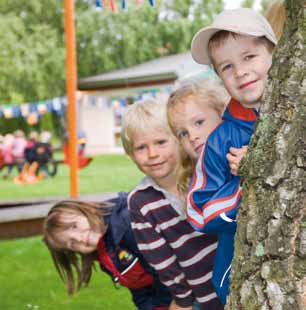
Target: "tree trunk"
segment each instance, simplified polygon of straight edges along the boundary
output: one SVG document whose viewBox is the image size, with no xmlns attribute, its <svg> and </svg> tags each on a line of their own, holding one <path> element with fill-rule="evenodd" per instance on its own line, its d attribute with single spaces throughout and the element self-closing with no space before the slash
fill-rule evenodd
<svg viewBox="0 0 306 310">
<path fill-rule="evenodd" d="M 226 310 L 253 310 L 258 309 L 289 310 L 306 309 L 306 224 L 305 191 L 303 186 L 305 182 L 305 138 L 306 128 L 305 105 L 305 53 L 303 32 L 304 0 L 287 0 L 286 4 L 288 16 L 285 31 L 275 54 L 264 104 L 261 111 L 261 116 L 250 145 L 248 154 L 240 170 L 244 181 L 243 185 L 244 191 L 242 204 L 239 209 L 238 224 L 235 246 L 235 254 L 231 276 L 231 292 L 226 306 Z"/>
</svg>

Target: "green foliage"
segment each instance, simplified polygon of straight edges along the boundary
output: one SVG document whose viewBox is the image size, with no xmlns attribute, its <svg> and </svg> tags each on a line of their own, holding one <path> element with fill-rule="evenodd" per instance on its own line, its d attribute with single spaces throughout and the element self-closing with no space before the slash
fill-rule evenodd
<svg viewBox="0 0 306 310">
<path fill-rule="evenodd" d="M 241 4 L 241 7 L 248 8 L 253 8 L 254 4 L 254 0 L 243 0 Z"/>
<path fill-rule="evenodd" d="M 223 0 L 189 0 L 157 1 L 156 6 L 152 9 L 145 0 L 141 6 L 136 7 L 134 1 L 127 1 L 128 9 L 123 11 L 118 0 L 119 13 L 113 14 L 110 9 L 105 8 L 100 11 L 95 10 L 94 1 L 76 0 L 76 19 L 78 76 L 82 77 L 100 73 L 115 69 L 128 67 L 161 56 L 182 52 L 189 49 L 191 38 L 196 31 L 210 22 L 214 14 L 221 11 L 223 7 Z M 25 1 L 15 0 L 0 0 L 0 27 L 4 30 L 0 34 L 1 51 L 0 64 L 0 103 L 20 103 L 57 97 L 65 94 L 65 57 L 63 17 L 63 1 L 59 0 L 29 0 Z"/>
</svg>

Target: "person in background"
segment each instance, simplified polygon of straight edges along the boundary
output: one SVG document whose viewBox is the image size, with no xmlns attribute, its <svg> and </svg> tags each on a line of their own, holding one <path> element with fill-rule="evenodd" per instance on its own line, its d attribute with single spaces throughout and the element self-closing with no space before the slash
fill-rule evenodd
<svg viewBox="0 0 306 310">
<path fill-rule="evenodd" d="M 170 293 L 160 282 L 155 272 L 146 262 L 138 249 L 132 231 L 127 206 L 127 193 L 119 193 L 119 197 L 100 203 L 76 201 L 61 201 L 52 207 L 44 221 L 44 241 L 50 251 L 55 267 L 66 286 L 69 294 L 73 294 L 83 287 L 88 285 L 90 281 L 95 262 L 99 263 L 102 271 L 108 274 L 116 285 L 126 286 L 130 290 L 133 301 L 138 310 L 167 310 L 171 299 Z"/>
<path fill-rule="evenodd" d="M 14 178 L 14 183 L 17 184 L 32 184 L 37 182 L 41 180 L 43 177 L 42 175 L 40 176 L 37 175 L 38 164 L 37 160 L 36 147 L 37 144 L 39 139 L 39 135 L 37 131 L 34 131 L 30 132 L 24 152 L 25 162 L 22 168 L 22 170 L 18 176 Z"/>
<path fill-rule="evenodd" d="M 52 150 L 52 146 L 50 142 L 52 136 L 50 132 L 48 131 L 43 131 L 40 135 L 39 140 L 36 144 L 36 150 L 35 148 L 36 154 L 36 158 L 38 165 L 37 174 L 41 174 L 41 173 L 46 177 L 51 176 L 52 173 L 49 170 L 48 164 L 49 164 L 52 158 L 53 154 Z"/>
<path fill-rule="evenodd" d="M 4 166 L 4 158 L 2 148 L 3 150 L 3 144 L 4 138 L 1 134 L 0 137 L 0 171 Z"/>
<path fill-rule="evenodd" d="M 14 164 L 17 168 L 19 174 L 20 173 L 24 164 L 25 160 L 24 153 L 27 142 L 25 138 L 25 135 L 23 131 L 21 130 L 16 130 L 14 133 L 14 139 L 13 143 L 12 152 L 14 159 Z"/>
<path fill-rule="evenodd" d="M 6 171 L 3 176 L 3 179 L 6 179 L 10 177 L 11 176 L 14 164 L 14 157 L 12 153 L 13 148 L 14 136 L 14 135 L 9 133 L 5 135 L 3 139 L 2 151 L 4 166 L 6 167 Z"/>
</svg>

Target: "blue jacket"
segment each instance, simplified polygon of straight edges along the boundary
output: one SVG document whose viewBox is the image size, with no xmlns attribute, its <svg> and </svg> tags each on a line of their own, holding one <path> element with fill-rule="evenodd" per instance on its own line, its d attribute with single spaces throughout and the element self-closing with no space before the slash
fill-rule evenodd
<svg viewBox="0 0 306 310">
<path fill-rule="evenodd" d="M 119 193 L 119 197 L 109 201 L 116 204 L 110 216 L 105 217 L 105 220 L 108 225 L 107 231 L 98 244 L 98 253 L 101 269 L 110 275 L 115 283 L 128 287 L 132 295 L 133 301 L 139 310 L 167 309 L 172 299 L 171 295 L 165 286 L 160 282 L 156 273 L 146 262 L 138 250 L 137 245 L 132 232 L 127 205 L 127 193 Z M 101 242 L 105 245 L 104 253 L 101 249 Z"/>
<path fill-rule="evenodd" d="M 216 292 L 223 304 L 225 304 L 229 289 L 229 274 L 234 248 L 234 236 L 236 229 L 236 221 L 237 209 L 240 203 L 242 191 L 240 185 L 240 176 L 233 176 L 230 172 L 230 168 L 226 156 L 230 147 L 240 148 L 245 145 L 249 144 L 258 115 L 257 110 L 244 108 L 241 104 L 232 99 L 229 104 L 223 116 L 223 121 L 210 135 L 197 163 L 188 193 L 187 198 L 187 218 L 195 230 L 207 233 L 218 235 L 218 246 L 214 266 L 212 279 Z"/>
</svg>

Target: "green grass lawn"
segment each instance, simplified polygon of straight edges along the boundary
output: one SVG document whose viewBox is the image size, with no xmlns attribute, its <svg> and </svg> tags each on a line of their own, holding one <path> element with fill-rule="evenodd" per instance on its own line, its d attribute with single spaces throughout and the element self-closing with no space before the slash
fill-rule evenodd
<svg viewBox="0 0 306 310">
<path fill-rule="evenodd" d="M 133 188 L 138 182 L 142 175 L 137 169 L 132 161 L 127 156 L 121 155 L 105 155 L 96 157 L 94 159 L 88 166 L 80 170 L 79 171 L 79 188 L 80 194 L 127 191 Z M 26 185 L 21 184 L 17 185 L 13 183 L 12 179 L 7 180 L 3 180 L 0 177 L 0 200 L 11 200 L 15 199 L 45 197 L 69 195 L 69 167 L 63 164 L 58 166 L 58 172 L 55 177 L 45 179 L 39 183 Z"/>
<path fill-rule="evenodd" d="M 126 288 L 115 289 L 110 279 L 98 269 L 93 275 L 89 287 L 83 289 L 75 296 L 71 297 L 67 296 L 65 288 L 54 267 L 47 249 L 43 244 L 40 237 L 4 241 L 0 241 L 0 310 L 15 310 L 30 309 L 53 310 L 122 310 L 135 310 L 129 292 Z M 126 156 L 118 155 L 109 155 L 94 158 L 93 162 L 79 172 L 80 188 L 80 194 L 125 191 L 132 189 L 143 176 Z M 57 175 L 53 178 L 46 179 L 36 184 L 30 185 L 14 185 L 12 180 L 0 180 L 0 199 L 8 200 L 37 197 L 47 197 L 69 195 L 69 171 L 67 165 L 61 165 Z"/>
<path fill-rule="evenodd" d="M 44 310 L 84 310 L 88 309 L 93 310 L 134 310 L 129 291 L 125 288 L 115 289 L 110 279 L 97 268 L 88 287 L 81 289 L 79 293 L 72 297 L 68 296 L 62 282 L 56 272 L 47 249 L 43 244 L 40 237 L 31 237 L 33 238 L 20 239 L 12 241 L 0 241 L 0 310 L 7 310 L 37 309 Z"/>
</svg>

